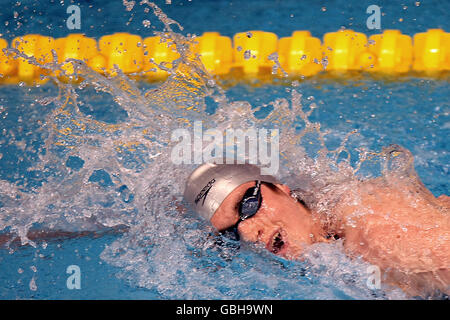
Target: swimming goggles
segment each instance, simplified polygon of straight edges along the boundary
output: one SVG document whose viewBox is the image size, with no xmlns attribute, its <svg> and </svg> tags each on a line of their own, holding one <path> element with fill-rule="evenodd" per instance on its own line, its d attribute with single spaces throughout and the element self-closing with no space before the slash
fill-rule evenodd
<svg viewBox="0 0 450 320">
<path fill-rule="evenodd" d="M 239 223 L 255 215 L 258 211 L 260 207 L 262 202 L 261 187 L 261 181 L 257 180 L 255 186 L 248 189 L 245 193 L 242 199 L 239 203 L 238 214 L 239 212 L 239 219 L 236 224 L 226 229 L 221 232 L 224 236 L 232 240 L 239 241 L 240 238 L 237 230 Z"/>
</svg>

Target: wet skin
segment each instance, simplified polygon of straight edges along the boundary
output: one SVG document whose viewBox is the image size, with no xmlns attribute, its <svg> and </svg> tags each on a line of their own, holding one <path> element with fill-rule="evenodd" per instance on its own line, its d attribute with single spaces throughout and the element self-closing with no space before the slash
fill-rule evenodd
<svg viewBox="0 0 450 320">
<path fill-rule="evenodd" d="M 344 248 L 350 256 L 361 256 L 367 261 L 379 267 L 384 273 L 384 280 L 401 287 L 409 294 L 416 295 L 430 294 L 437 290 L 448 294 L 450 286 L 450 226 L 449 197 L 443 196 L 436 198 L 427 190 L 419 190 L 400 181 L 389 186 L 379 179 L 373 179 L 361 183 L 336 206 L 331 214 L 335 217 L 333 224 L 329 225 L 321 222 L 323 217 L 308 209 L 291 196 L 289 188 L 284 185 L 278 185 L 273 189 L 263 184 L 261 189 L 262 197 L 262 206 L 255 215 L 239 224 L 238 231 L 244 241 L 263 243 L 269 251 L 289 259 L 301 259 L 304 249 L 312 243 L 328 241 L 326 235 L 336 234 L 343 238 Z M 238 220 L 238 205 L 248 188 L 255 186 L 255 182 L 248 182 L 235 189 L 224 201 L 211 219 L 212 225 L 220 231 L 235 224 Z"/>
</svg>

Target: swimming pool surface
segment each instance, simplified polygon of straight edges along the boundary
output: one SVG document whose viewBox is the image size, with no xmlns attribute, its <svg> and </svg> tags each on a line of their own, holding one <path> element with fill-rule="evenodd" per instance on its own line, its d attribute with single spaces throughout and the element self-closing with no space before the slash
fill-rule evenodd
<svg viewBox="0 0 450 320">
<path fill-rule="evenodd" d="M 318 245 L 311 249 L 311 264 L 285 261 L 250 245 L 244 245 L 237 253 L 196 243 L 194 239 L 205 236 L 204 225 L 193 217 L 184 223 L 174 212 L 165 217 L 148 218 L 146 226 L 136 223 L 143 205 L 128 190 L 145 186 L 145 177 L 136 182 L 121 180 L 109 171 L 115 166 L 106 160 L 98 162 L 88 182 L 95 187 L 90 198 L 91 187 L 82 184 L 80 193 L 72 190 L 77 208 L 70 208 L 64 222 L 52 217 L 53 203 L 42 196 L 35 198 L 44 203 L 41 213 L 46 219 L 36 222 L 22 211 L 33 207 L 33 198 L 18 210 L 17 219 L 3 217 L 4 232 L 10 231 L 12 226 L 27 225 L 37 228 L 42 222 L 57 221 L 73 232 L 88 229 L 87 224 L 76 222 L 83 216 L 106 224 L 133 220 L 131 235 L 139 235 L 139 239 L 119 233 L 69 239 L 38 241 L 35 247 L 28 246 L 0 249 L 0 299 L 283 299 L 367 299 L 404 298 L 400 291 L 368 290 L 362 273 L 366 266 L 365 262 L 349 260 L 337 246 Z M 348 132 L 358 128 L 359 134 L 350 138 L 347 147 L 354 157 L 359 146 L 379 151 L 382 147 L 394 143 L 409 149 L 415 157 L 415 167 L 421 179 L 434 195 L 450 194 L 449 170 L 450 92 L 448 78 L 420 78 L 408 76 L 381 79 L 365 76 L 355 79 L 331 79 L 318 76 L 301 81 L 294 89 L 302 94 L 305 104 L 315 102 L 318 106 L 311 115 L 310 120 L 321 124 L 321 129 L 330 131 L 326 141 L 330 148 L 336 148 Z M 309 30 L 316 37 L 343 27 L 371 35 L 379 32 L 367 30 L 365 10 L 373 1 L 359 1 L 351 4 L 347 1 L 174 1 L 169 5 L 162 1 L 155 1 L 166 14 L 184 27 L 183 34 L 200 34 L 206 31 L 217 31 L 226 36 L 249 30 L 262 30 L 276 33 L 279 37 L 288 36 L 295 30 Z M 82 156 L 69 158 L 70 151 L 54 148 L 55 160 L 72 170 L 59 170 L 58 165 L 47 161 L 47 169 L 37 165 L 46 153 L 45 142 L 50 136 L 51 128 L 46 128 L 46 119 L 57 107 L 48 98 L 58 96 L 58 87 L 49 83 L 40 87 L 14 86 L 0 86 L 0 179 L 26 193 L 38 193 L 50 178 L 53 184 L 49 190 L 61 188 L 69 190 L 70 177 L 83 169 Z M 157 19 L 137 4 L 132 11 L 126 11 L 121 1 L 79 1 L 83 19 L 81 32 L 96 39 L 103 35 L 121 31 L 147 36 L 163 28 Z M 69 33 L 64 22 L 66 4 L 56 1 L 13 1 L 3 1 L 10 9 L 0 12 L 0 32 L 6 40 L 32 32 L 61 38 Z M 381 1 L 383 29 L 398 29 L 409 35 L 432 28 L 450 29 L 450 1 Z M 131 116 L 109 96 L 88 88 L 78 91 L 81 100 L 80 111 L 103 123 L 110 124 L 125 123 Z M 280 84 L 252 86 L 241 83 L 225 89 L 229 101 L 247 101 L 254 108 L 265 106 L 278 99 L 290 99 L 292 87 Z M 139 156 L 139 148 L 131 155 L 126 154 L 116 158 L 121 168 L 147 174 L 152 160 Z M 80 290 L 69 290 L 66 285 L 68 265 L 79 265 L 82 277 Z M 104 140 L 107 135 L 94 125 L 90 134 Z M 364 175 L 377 175 L 377 169 L 369 166 L 361 168 Z M 142 92 L 159 86 L 155 84 L 137 83 Z M 92 206 L 107 213 L 90 216 L 86 212 Z M 0 193 L 0 209 L 8 203 L 7 195 Z M 183 173 L 173 172 L 174 181 L 182 179 Z M 146 19 L 151 21 L 149 29 L 141 22 Z M 263 109 L 258 116 L 263 117 L 269 112 Z M 165 197 L 151 200 L 157 204 Z M 81 148 L 87 157 L 90 150 Z M 223 259 L 227 254 L 233 259 Z"/>
</svg>

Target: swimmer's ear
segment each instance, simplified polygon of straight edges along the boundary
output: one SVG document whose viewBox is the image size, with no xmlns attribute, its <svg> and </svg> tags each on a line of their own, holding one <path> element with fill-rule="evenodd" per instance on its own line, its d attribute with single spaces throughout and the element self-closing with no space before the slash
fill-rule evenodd
<svg viewBox="0 0 450 320">
<path fill-rule="evenodd" d="M 281 184 L 276 184 L 277 187 L 281 190 L 288 195 L 292 194 L 291 193 L 291 190 L 290 189 L 287 185 Z"/>
</svg>

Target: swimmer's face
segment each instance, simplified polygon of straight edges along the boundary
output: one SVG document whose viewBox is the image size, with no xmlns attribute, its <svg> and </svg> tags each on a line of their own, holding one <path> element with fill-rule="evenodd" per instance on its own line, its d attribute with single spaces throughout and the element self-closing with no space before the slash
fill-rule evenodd
<svg viewBox="0 0 450 320">
<path fill-rule="evenodd" d="M 319 224 L 313 220 L 310 211 L 292 197 L 289 188 L 284 185 L 273 185 L 262 183 L 261 190 L 262 201 L 261 206 L 255 215 L 239 223 L 238 228 L 238 232 L 241 238 L 246 241 L 262 243 L 267 249 L 275 254 L 291 259 L 299 258 L 305 247 L 312 243 L 323 239 L 321 230 Z M 248 182 L 235 189 L 223 202 L 211 219 L 212 225 L 220 231 L 228 228 L 239 222 L 239 215 L 238 211 L 239 205 L 244 195 L 249 188 L 255 187 L 256 182 Z"/>
</svg>

